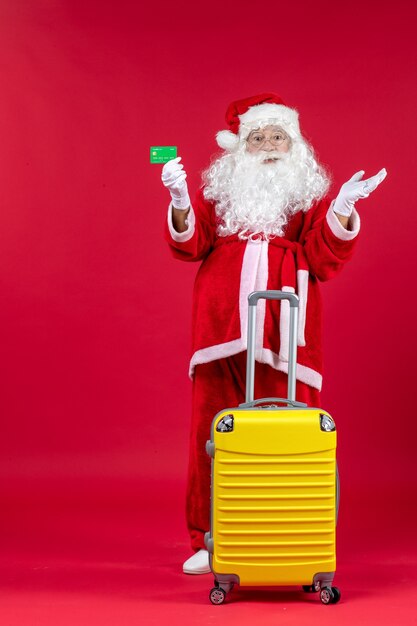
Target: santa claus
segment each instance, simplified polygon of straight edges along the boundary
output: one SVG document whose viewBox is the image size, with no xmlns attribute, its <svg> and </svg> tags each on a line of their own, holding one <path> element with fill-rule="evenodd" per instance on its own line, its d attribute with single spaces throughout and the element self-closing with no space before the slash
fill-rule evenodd
<svg viewBox="0 0 417 626">
<path fill-rule="evenodd" d="M 300 131 L 297 111 L 286 106 L 278 95 L 268 93 L 231 103 L 225 115 L 229 128 L 217 133 L 217 141 L 223 151 L 203 174 L 203 184 L 192 205 L 188 193 L 185 171 L 179 157 L 165 164 L 161 179 L 171 194 L 165 237 L 175 257 L 185 261 L 201 261 L 194 286 L 192 347 L 190 373 L 193 383 L 191 432 L 187 498 L 187 522 L 194 554 L 184 563 L 183 571 L 192 575 L 210 572 L 203 536 L 209 529 L 210 499 L 210 460 L 205 451 L 205 443 L 210 437 L 211 423 L 218 410 L 239 405 L 245 398 L 247 311 L 247 295 L 253 291 L 270 289 L 297 292 L 300 302 L 296 398 L 313 406 L 320 406 L 320 392 L 322 384 L 321 309 L 319 283 L 336 275 L 351 256 L 360 231 L 360 219 L 354 204 L 361 198 L 366 198 L 386 176 L 385 168 L 368 180 L 363 179 L 364 171 L 359 171 L 343 185 L 335 199 L 328 198 L 329 177 Z M 289 321 L 287 303 L 260 301 L 258 305 L 256 358 L 255 397 L 286 397 L 287 388 Z"/>
</svg>

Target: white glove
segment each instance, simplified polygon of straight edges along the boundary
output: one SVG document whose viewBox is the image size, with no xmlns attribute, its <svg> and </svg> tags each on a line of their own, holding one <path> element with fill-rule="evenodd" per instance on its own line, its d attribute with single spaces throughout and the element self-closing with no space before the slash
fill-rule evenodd
<svg viewBox="0 0 417 626">
<path fill-rule="evenodd" d="M 384 167 L 377 174 L 370 178 L 362 181 L 362 177 L 365 172 L 362 170 L 354 174 L 350 180 L 343 184 L 333 206 L 333 211 L 338 214 L 347 217 L 351 215 L 356 201 L 362 198 L 368 197 L 372 191 L 374 191 L 387 175 L 387 171 Z"/>
<path fill-rule="evenodd" d="M 187 174 L 183 169 L 183 165 L 179 163 L 182 157 L 178 157 L 167 162 L 163 167 L 161 177 L 163 183 L 168 189 L 171 195 L 173 205 L 176 209 L 187 210 L 190 206 L 190 200 L 186 180 Z"/>
</svg>

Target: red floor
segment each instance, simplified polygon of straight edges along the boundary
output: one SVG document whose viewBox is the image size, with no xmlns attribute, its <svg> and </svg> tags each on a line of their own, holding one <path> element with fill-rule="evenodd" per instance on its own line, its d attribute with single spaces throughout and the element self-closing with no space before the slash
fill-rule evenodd
<svg viewBox="0 0 417 626">
<path fill-rule="evenodd" d="M 322 606 L 316 594 L 308 595 L 297 589 L 234 589 L 223 606 L 212 606 L 207 599 L 213 576 L 186 576 L 181 573 L 181 561 L 189 555 L 182 514 L 183 485 L 170 484 L 168 500 L 159 498 L 163 485 L 155 485 L 147 492 L 135 497 L 131 486 L 115 496 L 102 492 L 100 496 L 77 499 L 74 495 L 28 494 L 24 503 L 8 500 L 3 514 L 0 607 L 0 624 L 7 626 L 95 626 L 112 626 L 164 624 L 251 624 L 257 621 L 267 625 L 383 625 L 417 625 L 417 541 L 415 537 L 415 514 L 401 497 L 390 507 L 385 507 L 381 501 L 345 496 L 338 529 L 338 570 L 335 582 L 342 590 L 342 599 L 338 605 Z"/>
</svg>

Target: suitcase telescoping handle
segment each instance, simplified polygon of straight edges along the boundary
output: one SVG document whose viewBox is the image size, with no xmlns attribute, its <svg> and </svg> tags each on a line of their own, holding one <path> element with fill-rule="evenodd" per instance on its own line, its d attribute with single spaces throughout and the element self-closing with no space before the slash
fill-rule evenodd
<svg viewBox="0 0 417 626">
<path fill-rule="evenodd" d="M 249 306 L 248 327 L 247 353 L 246 388 L 246 403 L 250 403 L 254 407 L 258 401 L 254 402 L 255 359 L 256 327 L 256 312 L 258 299 L 275 300 L 288 300 L 290 308 L 290 329 L 288 372 L 288 400 L 276 399 L 294 406 L 304 406 L 304 404 L 295 402 L 296 372 L 297 346 L 298 313 L 299 301 L 298 296 L 292 293 L 274 290 L 252 292 L 248 297 Z M 263 399 L 264 402 L 273 399 Z"/>
</svg>

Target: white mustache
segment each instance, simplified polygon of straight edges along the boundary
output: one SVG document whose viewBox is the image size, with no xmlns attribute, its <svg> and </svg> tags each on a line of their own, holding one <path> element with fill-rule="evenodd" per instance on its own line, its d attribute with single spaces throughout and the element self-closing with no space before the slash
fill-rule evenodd
<svg viewBox="0 0 417 626">
<path fill-rule="evenodd" d="M 268 152 L 261 152 L 250 156 L 253 157 L 254 162 L 259 163 L 263 163 L 270 160 L 277 160 L 284 161 L 289 159 L 289 153 L 282 152 L 276 151 L 272 151 Z"/>
</svg>

